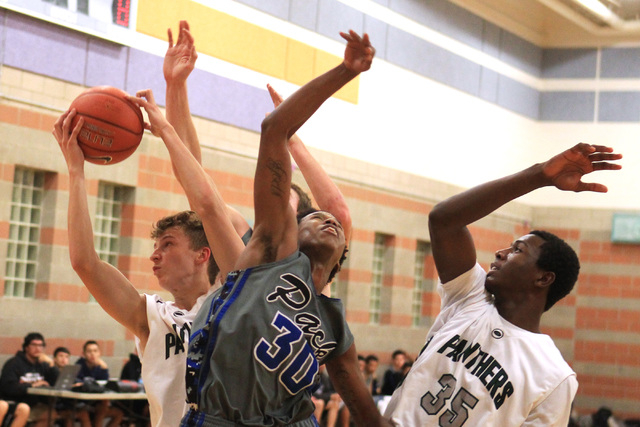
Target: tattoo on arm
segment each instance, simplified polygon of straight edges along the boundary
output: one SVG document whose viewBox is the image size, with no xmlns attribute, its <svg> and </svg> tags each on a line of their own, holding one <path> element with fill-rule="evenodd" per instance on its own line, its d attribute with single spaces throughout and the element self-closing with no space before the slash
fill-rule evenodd
<svg viewBox="0 0 640 427">
<path fill-rule="evenodd" d="M 282 163 L 278 161 L 272 159 L 268 159 L 267 166 L 270 171 L 272 176 L 271 185 L 271 193 L 277 197 L 282 197 L 285 195 L 282 186 L 285 182 L 286 172 L 282 166 Z"/>
</svg>

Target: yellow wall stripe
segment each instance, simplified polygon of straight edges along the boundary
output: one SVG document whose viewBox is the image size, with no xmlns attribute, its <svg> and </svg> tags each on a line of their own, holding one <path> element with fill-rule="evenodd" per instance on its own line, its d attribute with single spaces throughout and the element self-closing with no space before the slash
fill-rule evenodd
<svg viewBox="0 0 640 427">
<path fill-rule="evenodd" d="M 336 66 L 343 59 L 336 56 L 229 15 L 189 0 L 140 0 L 138 4 L 137 25 L 138 32 L 163 40 L 167 40 L 167 28 L 173 28 L 175 38 L 178 20 L 185 19 L 189 22 L 191 31 L 195 39 L 198 52 L 283 80 L 300 85 Z M 335 97 L 356 104 L 358 100 L 359 77 L 336 93 Z"/>
</svg>

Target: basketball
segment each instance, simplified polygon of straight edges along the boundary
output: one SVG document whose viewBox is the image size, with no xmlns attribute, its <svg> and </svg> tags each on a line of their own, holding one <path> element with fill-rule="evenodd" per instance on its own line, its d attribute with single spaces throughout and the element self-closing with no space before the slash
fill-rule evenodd
<svg viewBox="0 0 640 427">
<path fill-rule="evenodd" d="M 84 154 L 86 161 L 101 165 L 108 165 L 120 162 L 129 157 L 139 146 L 144 131 L 143 116 L 139 108 L 127 99 L 128 93 L 114 87 L 106 86 L 98 86 L 82 92 L 71 104 L 70 108 L 76 108 L 76 115 L 72 122 L 72 130 L 82 116 L 84 119 L 84 124 L 78 135 L 78 143 Z"/>
</svg>

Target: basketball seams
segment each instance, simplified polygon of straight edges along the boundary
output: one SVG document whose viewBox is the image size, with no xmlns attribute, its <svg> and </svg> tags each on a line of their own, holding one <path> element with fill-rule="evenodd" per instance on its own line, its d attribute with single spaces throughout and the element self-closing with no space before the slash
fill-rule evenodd
<svg viewBox="0 0 640 427">
<path fill-rule="evenodd" d="M 86 96 L 93 95 L 108 96 L 116 99 L 123 102 L 129 108 L 133 111 L 140 120 L 141 124 L 141 130 L 139 133 L 129 129 L 123 127 L 119 124 L 111 121 L 105 120 L 99 117 L 94 116 L 81 112 L 77 113 L 83 116 L 94 119 L 119 128 L 129 132 L 136 136 L 144 134 L 144 126 L 143 117 L 138 107 L 137 108 L 127 100 L 110 93 L 100 92 L 94 91 L 80 94 L 74 101 L 74 103 L 81 98 Z"/>
</svg>

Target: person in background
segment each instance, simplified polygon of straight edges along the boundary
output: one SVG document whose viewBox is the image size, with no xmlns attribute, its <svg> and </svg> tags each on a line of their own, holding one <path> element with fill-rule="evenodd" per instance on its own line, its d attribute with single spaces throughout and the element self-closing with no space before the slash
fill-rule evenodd
<svg viewBox="0 0 640 427">
<path fill-rule="evenodd" d="M 43 335 L 37 332 L 31 332 L 24 337 L 22 348 L 16 355 L 5 362 L 0 377 L 0 393 L 4 399 L 27 404 L 31 409 L 27 420 L 34 423 L 34 427 L 45 427 L 48 419 L 49 407 L 45 398 L 28 394 L 27 390 L 32 387 L 45 387 L 53 385 L 57 377 L 57 371 L 52 365 L 49 358 L 42 362 L 46 344 Z M 58 415 L 53 411 L 51 415 L 55 419 Z"/>
<path fill-rule="evenodd" d="M 54 350 L 53 357 L 53 362 L 55 367 L 59 370 L 63 367 L 68 365 L 70 360 L 70 351 L 65 347 L 58 347 Z"/>
<path fill-rule="evenodd" d="M 108 381 L 109 377 L 109 373 L 107 365 L 101 357 L 101 351 L 97 342 L 93 340 L 89 340 L 84 343 L 83 348 L 83 356 L 75 363 L 81 366 L 77 376 L 78 382 L 83 383 L 97 381 Z M 123 412 L 118 408 L 111 405 L 109 400 L 100 400 L 95 403 L 94 410 L 93 423 L 94 427 L 102 427 L 106 418 L 110 419 L 106 427 L 115 427 L 119 426 L 123 418 Z"/>
<path fill-rule="evenodd" d="M 406 353 L 402 350 L 398 349 L 392 353 L 392 357 L 391 366 L 384 373 L 380 394 L 390 396 L 401 382 L 404 376 L 402 368 L 407 359 Z"/>
<path fill-rule="evenodd" d="M 370 354 L 365 358 L 364 375 L 364 380 L 366 385 L 372 396 L 376 396 L 380 394 L 379 391 L 378 381 L 376 373 L 379 363 L 378 357 L 374 354 Z"/>
</svg>

